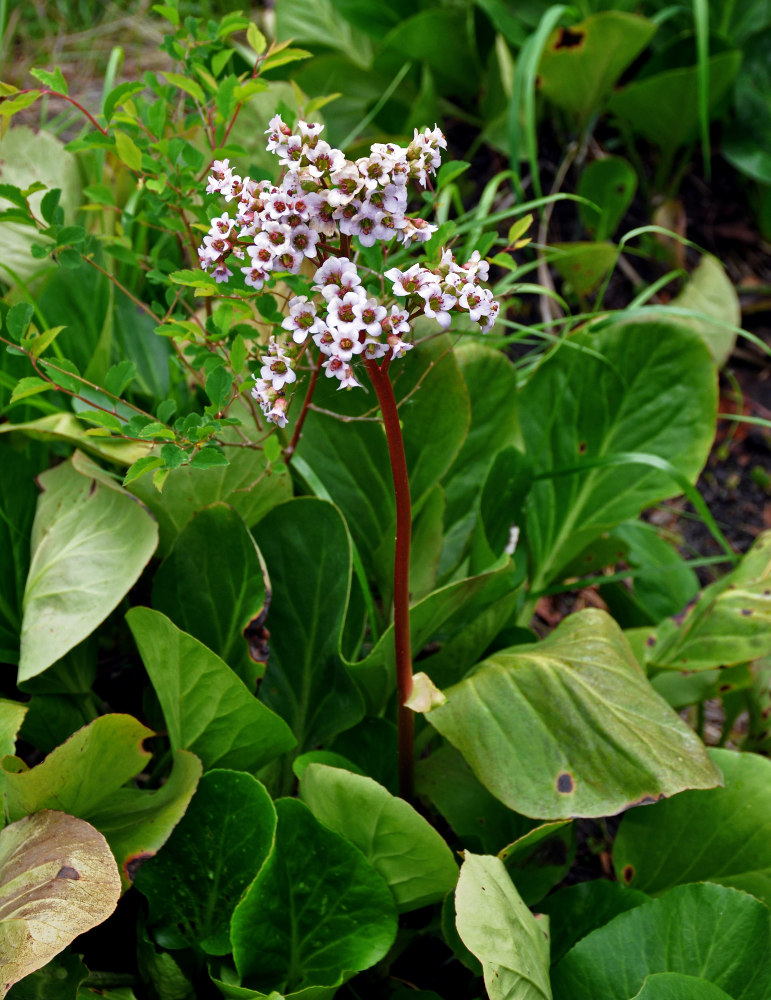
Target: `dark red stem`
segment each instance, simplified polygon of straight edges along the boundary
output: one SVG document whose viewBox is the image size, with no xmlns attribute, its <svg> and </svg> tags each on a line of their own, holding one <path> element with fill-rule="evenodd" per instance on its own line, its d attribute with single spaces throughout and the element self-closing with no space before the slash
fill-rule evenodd
<svg viewBox="0 0 771 1000">
<path fill-rule="evenodd" d="M 81 111 L 84 115 L 93 125 L 97 129 L 105 136 L 109 134 L 107 130 L 98 124 L 98 123 L 88 110 L 77 101 L 68 95 L 63 93 L 48 89 L 40 89 L 34 88 L 38 92 L 43 96 L 47 95 L 57 97 L 67 101 Z M 32 92 L 32 88 L 27 88 L 6 96 L 13 97 L 20 94 Z"/>
<path fill-rule="evenodd" d="M 409 611 L 409 574 L 411 531 L 411 504 L 406 461 L 398 411 L 386 361 L 380 366 L 372 359 L 364 362 L 377 396 L 384 424 L 393 480 L 396 511 L 396 527 L 394 573 L 394 632 L 398 709 L 397 721 L 398 735 L 398 763 L 400 795 L 407 800 L 412 799 L 414 786 L 414 712 L 404 704 L 412 692 L 413 682 Z"/>
</svg>

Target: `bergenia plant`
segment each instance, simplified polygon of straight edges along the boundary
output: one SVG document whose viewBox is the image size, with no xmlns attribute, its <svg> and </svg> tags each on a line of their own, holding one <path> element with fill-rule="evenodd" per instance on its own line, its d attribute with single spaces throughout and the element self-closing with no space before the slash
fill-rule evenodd
<svg viewBox="0 0 771 1000">
<path fill-rule="evenodd" d="M 214 160 L 205 191 L 220 194 L 233 209 L 215 217 L 197 253 L 201 266 L 223 284 L 240 271 L 247 289 L 261 290 L 282 275 L 312 275 L 311 294 L 288 298 L 280 334 L 271 336 L 252 392 L 267 420 L 285 428 L 292 395 L 297 389 L 299 364 L 307 358 L 310 375 L 304 399 L 285 457 L 291 461 L 320 371 L 339 382 L 339 389 L 361 388 L 366 377 L 376 393 L 387 437 L 397 510 L 394 579 L 394 635 L 397 673 L 400 789 L 406 798 L 412 795 L 413 715 L 406 703 L 413 689 L 409 626 L 409 573 L 411 514 L 407 469 L 397 407 L 390 378 L 390 366 L 414 346 L 414 321 L 423 316 L 447 330 L 454 312 L 464 313 L 485 332 L 493 326 L 500 305 L 482 284 L 488 277 L 488 265 L 476 250 L 467 262 L 459 264 L 451 250 L 443 249 L 434 267 L 416 262 L 405 268 L 383 266 L 381 273 L 358 263 L 359 250 L 382 242 L 384 262 L 391 247 L 426 243 L 438 229 L 425 220 L 407 214 L 410 182 L 425 188 L 437 170 L 446 141 L 439 128 L 417 131 L 407 148 L 389 143 L 373 143 L 369 156 L 352 161 L 320 138 L 323 125 L 299 121 L 294 133 L 278 114 L 269 122 L 267 150 L 275 154 L 284 172 L 278 184 L 236 175 L 227 160 Z"/>
</svg>

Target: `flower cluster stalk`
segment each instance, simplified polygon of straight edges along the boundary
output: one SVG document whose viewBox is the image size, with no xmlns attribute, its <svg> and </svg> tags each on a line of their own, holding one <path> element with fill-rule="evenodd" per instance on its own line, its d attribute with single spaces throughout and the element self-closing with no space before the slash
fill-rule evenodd
<svg viewBox="0 0 771 1000">
<path fill-rule="evenodd" d="M 399 789 L 403 799 L 412 799 L 414 790 L 414 712 L 405 704 L 412 691 L 413 683 L 409 612 L 409 578 L 412 513 L 407 467 L 398 411 L 388 371 L 390 358 L 379 365 L 373 360 L 367 360 L 365 364 L 379 403 L 384 424 L 394 487 L 396 518 L 393 603 L 395 656 L 398 708 L 397 712 Z"/>
</svg>

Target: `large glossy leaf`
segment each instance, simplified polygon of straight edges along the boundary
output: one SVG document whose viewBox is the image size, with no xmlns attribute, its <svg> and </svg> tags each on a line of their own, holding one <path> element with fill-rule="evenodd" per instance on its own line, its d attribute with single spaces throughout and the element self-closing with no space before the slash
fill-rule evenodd
<svg viewBox="0 0 771 1000">
<path fill-rule="evenodd" d="M 36 463 L 11 447 L 9 443 L 2 441 L 0 445 L 0 535 L 0 662 L 18 664 L 19 646 L 22 618 L 22 600 L 29 564 L 29 540 L 38 492 L 33 477 L 38 470 Z"/>
<path fill-rule="evenodd" d="M 526 447 L 536 475 L 546 476 L 530 490 L 527 508 L 526 535 L 533 566 L 532 585 L 536 591 L 557 577 L 561 569 L 607 529 L 638 514 L 641 509 L 680 490 L 670 475 L 645 465 L 632 463 L 603 468 L 591 467 L 592 461 L 627 452 L 646 453 L 668 461 L 694 482 L 710 450 L 716 410 L 716 374 L 705 344 L 694 332 L 673 324 L 641 321 L 609 324 L 598 330 L 580 333 L 548 355 L 523 390 L 519 406 Z"/>
<path fill-rule="evenodd" d="M 312 498 L 299 498 L 273 509 L 253 531 L 269 571 L 273 592 L 268 622 L 271 650 L 266 673 L 261 686 L 261 699 L 290 725 L 301 751 L 310 749 L 357 722 L 364 715 L 360 697 L 340 658 L 340 636 L 349 596 L 351 569 L 350 537 L 339 511 L 332 504 Z"/>
<path fill-rule="evenodd" d="M 447 538 L 442 561 L 443 570 L 449 569 L 467 542 L 473 530 L 479 491 L 495 455 L 505 447 L 521 445 L 517 412 L 517 381 L 514 366 L 502 353 L 477 343 L 467 343 L 455 350 L 455 357 L 467 388 L 470 405 L 469 429 L 460 451 L 443 478 L 447 504 L 445 522 Z"/>
<path fill-rule="evenodd" d="M 230 918 L 244 891 L 257 874 L 272 848 L 276 825 L 276 813 L 271 799 L 264 787 L 249 774 L 215 769 L 204 776 L 185 815 L 158 856 L 141 867 L 134 884 L 148 898 L 150 910 L 149 924 L 158 943 L 167 948 L 199 948 L 207 954 L 224 955 L 230 952 Z"/>
<path fill-rule="evenodd" d="M 119 864 L 124 887 L 129 886 L 138 865 L 157 851 L 183 814 L 192 796 L 201 773 L 201 762 L 191 753 L 179 751 L 175 754 L 171 774 L 160 789 L 152 791 L 122 786 L 146 767 L 151 755 L 141 746 L 153 732 L 128 715 L 107 715 L 99 718 L 74 734 L 31 770 L 18 757 L 4 757 L 0 770 L 0 786 L 9 819 L 14 819 L 45 808 L 59 809 L 88 820 L 105 835 Z"/>
<path fill-rule="evenodd" d="M 9 1000 L 81 1000 L 82 995 L 79 991 L 80 984 L 88 977 L 89 971 L 78 955 L 65 952 L 35 972 L 27 976 L 13 987 L 8 995 Z"/>
<path fill-rule="evenodd" d="M 771 761 L 759 755 L 712 749 L 709 755 L 723 773 L 726 787 L 704 791 L 687 792 L 648 808 L 630 811 L 624 818 L 612 850 L 617 877 L 628 885 L 653 894 L 661 893 L 675 885 L 699 881 L 710 881 L 742 889 L 771 904 Z"/>
<path fill-rule="evenodd" d="M 449 847 L 437 831 L 408 803 L 393 795 L 372 779 L 320 763 L 312 763 L 304 770 L 300 783 L 300 796 L 323 825 L 343 836 L 358 848 L 389 885 L 399 912 L 405 912 L 439 901 L 456 885 L 458 870 Z"/>
<path fill-rule="evenodd" d="M 153 735 L 152 731 L 128 715 L 113 714 L 100 717 L 74 734 L 40 763 L 30 769 L 17 757 L 5 757 L 0 764 L 0 787 L 3 793 L 8 817 L 13 820 L 41 809 L 56 809 L 87 819 L 101 804 L 105 798 L 142 770 L 150 759 L 150 754 L 142 746 L 144 740 Z"/>
<path fill-rule="evenodd" d="M 733 113 L 728 120 L 722 150 L 723 154 L 736 169 L 765 185 L 771 184 L 771 69 L 767 57 L 768 48 L 771 36 L 767 7 L 761 2 L 745 5 L 745 10 L 755 8 L 762 30 L 742 45 L 742 63 L 735 82 Z M 733 11 L 728 19 L 732 30 L 738 24 Z"/>
<path fill-rule="evenodd" d="M 69 460 L 40 475 L 43 492 L 39 499 L 31 536 L 32 555 L 25 590 L 18 678 L 21 683 L 41 673 L 94 630 L 133 586 L 156 548 L 158 536 L 157 525 L 146 509 L 79 451 Z"/>
<path fill-rule="evenodd" d="M 16 737 L 28 710 L 28 706 L 26 704 L 5 699 L 0 699 L 0 757 L 14 753 Z"/>
<path fill-rule="evenodd" d="M 537 825 L 534 821 L 507 808 L 480 783 L 458 751 L 447 744 L 428 757 L 418 761 L 416 768 L 416 782 L 418 793 L 428 798 L 448 823 L 461 842 L 464 848 L 494 854 L 520 838 Z"/>
<path fill-rule="evenodd" d="M 678 973 L 656 973 L 647 977 L 642 989 L 636 996 L 635 1000 L 731 1000 L 727 993 L 711 982 L 694 976 L 685 975 Z"/>
<path fill-rule="evenodd" d="M 611 112 L 623 121 L 636 133 L 643 136 L 665 150 L 673 150 L 696 139 L 699 120 L 699 71 L 696 65 L 663 69 L 661 72 L 634 79 L 625 86 L 615 91 L 607 104 Z M 710 56 L 707 64 L 708 80 L 709 110 L 713 111 L 726 93 L 737 73 L 741 60 L 741 53 L 737 51 L 723 51 Z"/>
<path fill-rule="evenodd" d="M 202 772 L 201 762 L 195 755 L 184 750 L 177 750 L 172 757 L 172 770 L 159 789 L 151 791 L 128 787 L 120 788 L 104 798 L 89 814 L 89 819 L 105 836 L 118 863 L 124 889 L 129 888 L 140 866 L 160 849 L 184 814 L 195 791 Z"/>
<path fill-rule="evenodd" d="M 364 390 L 340 395 L 326 380 L 317 387 L 314 404 L 348 418 L 367 416 L 367 420 L 348 420 L 311 410 L 306 420 L 297 453 L 307 463 L 343 514 L 367 570 L 374 576 L 386 604 L 391 600 L 395 517 L 392 480 L 385 437 L 380 422 L 374 418 L 378 405 L 373 391 L 367 382 Z M 416 512 L 434 485 L 441 479 L 459 452 L 469 425 L 469 404 L 465 384 L 452 353 L 450 338 L 443 335 L 420 345 L 391 370 L 396 400 L 399 406 L 413 507 Z"/>
<path fill-rule="evenodd" d="M 703 314 L 717 321 L 712 323 L 694 318 L 683 318 L 682 322 L 691 327 L 703 337 L 717 365 L 724 365 L 732 353 L 737 337 L 736 328 L 741 325 L 741 308 L 737 292 L 720 261 L 714 256 L 706 254 L 697 266 L 683 290 L 670 302 L 672 306 Z"/>
<path fill-rule="evenodd" d="M 145 503 L 157 519 L 160 531 L 159 551 L 164 555 L 169 552 L 175 539 L 196 512 L 219 501 L 226 502 L 238 512 L 247 526 L 251 527 L 273 507 L 289 498 L 292 492 L 290 477 L 283 461 L 267 469 L 264 452 L 243 448 L 233 448 L 228 451 L 229 465 L 207 469 L 184 467 L 170 471 L 160 495 L 152 482 L 152 477 L 146 476 L 133 481 L 127 489 Z M 246 423 L 245 432 L 251 433 L 251 427 Z M 245 421 L 247 416 L 239 414 Z M 255 430 L 254 437 L 260 436 Z"/>
<path fill-rule="evenodd" d="M 295 799 L 280 799 L 276 804 L 278 819 L 275 848 L 232 917 L 231 936 L 236 966 L 246 984 L 260 990 L 285 992 L 311 986 L 332 986 L 340 983 L 347 974 L 370 967 L 384 956 L 396 937 L 396 909 L 388 886 L 357 849 L 316 821 L 307 806 Z"/>
<path fill-rule="evenodd" d="M 615 917 L 648 901 L 649 897 L 634 889 L 627 888 L 620 883 L 597 878 L 559 889 L 539 902 L 537 909 L 550 917 L 551 956 L 552 964 L 556 963 L 583 937 L 606 924 Z"/>
<path fill-rule="evenodd" d="M 634 14 L 618 10 L 607 10 L 595 14 L 568 28 L 559 28 L 551 35 L 544 48 L 538 68 L 538 80 L 541 91 L 555 104 L 583 121 L 589 118 L 602 104 L 623 72 L 647 45 L 656 30 L 654 22 Z"/>
<path fill-rule="evenodd" d="M 243 521 L 233 508 L 220 502 L 200 510 L 179 534 L 170 553 L 156 573 L 153 581 L 152 602 L 155 609 L 168 617 L 181 629 L 198 639 L 231 667 L 245 682 L 252 680 L 258 668 L 250 657 L 244 631 L 265 607 L 266 581 L 260 555 Z"/>
<path fill-rule="evenodd" d="M 698 738 L 654 690 L 641 672 L 621 630 L 605 612 L 589 609 L 568 617 L 542 642 L 496 653 L 477 668 L 471 676 L 445 691 L 447 702 L 427 712 L 427 720 L 461 752 L 480 781 L 508 807 L 537 819 L 611 815 L 643 800 L 672 795 L 687 788 L 713 788 L 721 779 Z"/>
<path fill-rule="evenodd" d="M 36 419 L 16 424 L 8 422 L 0 424 L 0 433 L 20 432 L 35 440 L 65 442 L 85 451 L 123 466 L 130 465 L 150 452 L 152 445 L 148 443 L 91 435 L 87 433 L 94 426 L 79 421 L 74 414 L 67 412 L 59 412 Z"/>
<path fill-rule="evenodd" d="M 737 567 L 704 590 L 684 614 L 665 620 L 648 640 L 646 646 L 647 661 L 657 667 L 692 671 L 736 664 L 771 654 L 771 532 L 764 532 L 758 538 Z"/>
<path fill-rule="evenodd" d="M 443 586 L 410 607 L 411 642 L 413 655 L 417 655 L 429 642 L 436 641 L 435 645 L 421 661 L 421 669 L 428 673 L 437 686 L 450 683 L 463 676 L 478 659 L 509 618 L 517 601 L 510 561 L 504 557 L 488 571 Z M 381 712 L 395 685 L 395 661 L 393 625 L 389 625 L 372 650 L 363 660 L 348 663 L 352 676 L 360 687 L 371 713 Z"/>
<path fill-rule="evenodd" d="M 80 203 L 81 181 L 77 158 L 66 150 L 61 140 L 48 130 L 16 125 L 9 129 L 0 142 L 0 182 L 26 189 L 37 181 L 49 188 L 59 188 L 62 192 L 60 203 L 64 209 L 67 223 L 73 222 Z M 32 257 L 29 251 L 31 243 L 37 241 L 37 232 L 32 227 L 4 222 L 0 228 L 0 259 L 25 281 L 41 268 L 41 262 Z M 40 204 L 45 192 L 39 191 L 30 196 L 29 202 L 36 215 L 40 218 Z M 0 198 L 0 208 L 4 209 L 10 206 L 4 198 Z M 4 269 L 0 269 L 6 282 L 9 276 Z M 50 268 L 53 262 L 45 262 L 45 267 Z M 49 325 L 56 325 L 55 317 Z"/>
<path fill-rule="evenodd" d="M 103 836 L 86 822 L 60 812 L 45 810 L 16 821 L 0 832 L 0 966 L 2 973 L 0 996 L 5 996 L 11 985 L 43 966 L 81 934 L 105 920 L 115 908 L 120 894 L 120 881 L 115 861 Z"/>
<path fill-rule="evenodd" d="M 766 906 L 753 897 L 731 888 L 709 884 L 679 886 L 662 897 L 623 913 L 601 928 L 583 938 L 552 971 L 553 1000 L 627 1000 L 639 992 L 647 976 L 652 973 L 677 972 L 713 983 L 735 1000 L 767 1000 L 771 978 L 770 915 Z"/>
<path fill-rule="evenodd" d="M 462 942 L 482 963 L 485 984 L 490 1000 L 550 1000 L 548 918 L 534 918 L 520 897 L 499 858 L 466 853 L 455 895 L 457 929 Z"/>
<path fill-rule="evenodd" d="M 576 832 L 573 824 L 565 820 L 544 823 L 529 831 L 498 853 L 524 902 L 529 906 L 539 903 L 552 887 L 563 879 L 571 867 L 576 853 Z"/>
<path fill-rule="evenodd" d="M 132 608 L 126 616 L 161 705 L 172 747 L 189 749 L 199 756 L 206 768 L 227 767 L 252 773 L 294 745 L 295 740 L 287 724 L 257 699 L 222 659 L 196 639 L 179 629 L 163 615 L 147 608 Z"/>
</svg>

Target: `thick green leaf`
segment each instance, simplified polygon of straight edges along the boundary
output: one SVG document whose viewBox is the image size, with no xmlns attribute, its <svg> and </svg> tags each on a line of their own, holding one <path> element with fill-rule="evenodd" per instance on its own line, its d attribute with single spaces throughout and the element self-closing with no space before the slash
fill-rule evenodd
<svg viewBox="0 0 771 1000">
<path fill-rule="evenodd" d="M 26 704 L 5 699 L 0 699 L 0 757 L 14 754 L 16 736 L 29 709 Z"/>
<path fill-rule="evenodd" d="M 667 69 L 651 75 L 633 79 L 630 83 L 614 92 L 608 103 L 609 110 L 635 132 L 668 152 L 695 140 L 699 126 L 699 71 L 696 65 Z M 737 51 L 724 51 L 712 55 L 707 62 L 709 109 L 712 113 L 726 93 L 737 73 L 741 60 L 741 53 Z"/>
<path fill-rule="evenodd" d="M 559 576 L 559 571 L 604 531 L 636 515 L 643 508 L 680 490 L 667 474 L 649 467 L 633 464 L 561 473 L 588 461 L 634 450 L 666 459 L 694 482 L 711 447 L 716 410 L 716 374 L 704 342 L 693 332 L 675 324 L 639 321 L 613 324 L 571 337 L 571 346 L 561 343 L 541 364 L 523 390 L 519 407 L 527 451 L 536 475 L 549 476 L 531 487 L 527 508 L 526 535 L 533 565 L 532 588 L 537 591 Z"/>
<path fill-rule="evenodd" d="M 272 510 L 256 527 L 254 534 L 269 571 L 273 593 L 267 624 L 270 631 L 270 657 L 260 692 L 262 700 L 288 723 L 298 741 L 300 751 L 309 750 L 356 723 L 364 715 L 360 697 L 340 658 L 340 637 L 349 596 L 351 569 L 350 537 L 339 511 L 332 504 L 313 498 L 297 498 Z"/>
<path fill-rule="evenodd" d="M 495 455 L 504 448 L 521 444 L 517 411 L 517 381 L 515 368 L 503 354 L 478 343 L 467 343 L 455 350 L 455 357 L 467 388 L 470 405 L 469 429 L 460 452 L 442 479 L 447 501 L 445 522 L 448 538 L 445 544 L 447 551 L 443 557 L 443 571 L 451 567 L 451 554 L 463 548 L 473 530 L 475 509 L 480 487 Z"/>
<path fill-rule="evenodd" d="M 341 50 L 347 54 L 356 65 L 368 66 L 372 57 L 371 45 L 366 36 L 354 30 L 346 20 L 336 15 L 332 0 L 280 0 L 276 5 L 276 40 L 287 40 Z"/>
<path fill-rule="evenodd" d="M 128 787 L 121 788 L 106 797 L 90 812 L 89 819 L 105 836 L 118 862 L 124 890 L 130 886 L 140 865 L 159 850 L 184 814 L 195 791 L 202 772 L 201 762 L 195 755 L 184 750 L 176 750 L 172 757 L 172 771 L 159 789 L 151 791 Z"/>
<path fill-rule="evenodd" d="M 143 741 L 154 733 L 129 715 L 114 714 L 103 716 L 77 732 L 36 766 L 30 769 L 17 757 L 5 757 L 0 764 L 0 788 L 4 796 L 7 815 L 11 821 L 42 809 L 56 809 L 88 819 L 108 796 L 145 768 L 151 755 L 142 746 Z"/>
<path fill-rule="evenodd" d="M 43 183 L 44 189 L 31 195 L 28 201 L 38 218 L 45 188 L 60 188 L 62 192 L 60 202 L 65 211 L 66 222 L 73 221 L 80 202 L 80 173 L 76 157 L 65 150 L 64 145 L 51 131 L 15 125 L 0 139 L 0 182 L 26 189 L 36 182 Z M 9 267 L 23 280 L 29 279 L 40 267 L 53 268 L 53 262 L 35 260 L 29 253 L 31 243 L 38 241 L 37 231 L 31 227 L 10 223 L 0 225 L 0 260 Z M 0 208 L 7 208 L 5 200 L 0 196 Z M 8 281 L 8 273 L 0 267 L 4 280 Z"/>
<path fill-rule="evenodd" d="M 602 926 L 621 913 L 634 908 L 648 901 L 649 897 L 634 889 L 625 888 L 622 884 L 601 879 L 595 879 L 560 889 L 539 903 L 537 909 L 550 917 L 551 956 L 552 964 L 557 962 L 583 937 Z"/>
<path fill-rule="evenodd" d="M 771 69 L 767 56 L 771 33 L 769 26 L 768 13 L 762 2 L 753 5 L 760 16 L 760 24 L 763 29 L 742 45 L 742 63 L 735 82 L 733 113 L 726 123 L 722 152 L 726 159 L 739 171 L 765 185 L 771 184 Z M 735 14 L 732 10 L 728 18 L 732 30 L 736 24 Z M 726 11 L 730 10 L 730 4 L 725 4 Z"/>
<path fill-rule="evenodd" d="M 618 10 L 607 10 L 595 14 L 568 28 L 559 28 L 551 35 L 544 48 L 538 68 L 538 83 L 541 91 L 554 103 L 584 122 L 600 107 L 623 72 L 647 45 L 656 30 L 654 22 L 638 15 Z"/>
<path fill-rule="evenodd" d="M 733 1000 L 724 991 L 709 981 L 693 976 L 668 972 L 653 974 L 647 977 L 642 989 L 636 996 L 635 1000 Z"/>
<path fill-rule="evenodd" d="M 498 855 L 503 862 L 522 899 L 530 907 L 540 901 L 554 885 L 561 881 L 570 869 L 576 853 L 576 837 L 574 825 L 566 821 L 556 821 L 537 826 L 500 851 Z"/>
<path fill-rule="evenodd" d="M 89 976 L 89 971 L 78 955 L 65 953 L 38 970 L 27 976 L 13 987 L 8 995 L 8 1000 L 78 1000 L 78 987 Z"/>
<path fill-rule="evenodd" d="M 147 455 L 152 446 L 142 442 L 115 439 L 88 434 L 95 429 L 78 420 L 73 413 L 61 412 L 18 424 L 6 423 L 0 424 L 0 434 L 10 432 L 20 432 L 33 439 L 44 441 L 61 441 L 104 458 L 119 465 L 129 466 L 142 457 Z M 51 370 L 50 376 L 56 379 L 56 374 Z"/>
<path fill-rule="evenodd" d="M 490 1000 L 550 1000 L 548 918 L 537 918 L 532 915 L 514 887 L 500 858 L 465 853 L 455 897 L 457 930 L 463 943 L 482 963 L 485 984 Z"/>
<path fill-rule="evenodd" d="M 167 948 L 199 948 L 207 954 L 224 955 L 231 951 L 229 932 L 230 918 L 243 893 L 257 874 L 272 849 L 276 825 L 276 813 L 271 799 L 264 787 L 250 775 L 234 771 L 214 770 L 204 775 L 185 815 L 158 856 L 142 866 L 134 884 L 148 898 L 150 910 L 149 924 L 158 943 Z"/>
<path fill-rule="evenodd" d="M 180 630 L 164 615 L 146 608 L 132 608 L 126 616 L 160 703 L 172 747 L 190 749 L 201 759 L 206 769 L 217 767 L 231 768 L 252 773 L 294 745 L 295 740 L 287 724 L 258 700 L 223 660 L 196 639 Z"/>
<path fill-rule="evenodd" d="M 480 783 L 460 754 L 451 746 L 445 745 L 429 757 L 418 762 L 416 769 L 416 783 L 419 794 L 428 798 L 445 819 L 466 849 L 496 853 L 523 836 L 537 825 L 534 821 L 507 808 Z"/>
<path fill-rule="evenodd" d="M 427 720 L 461 752 L 480 781 L 507 806 L 537 819 L 611 815 L 643 800 L 672 795 L 687 788 L 712 788 L 721 780 L 696 735 L 657 694 L 641 672 L 621 630 L 605 612 L 588 609 L 568 617 L 541 643 L 498 652 L 479 666 L 471 676 L 445 691 L 447 702 L 427 712 Z"/>
<path fill-rule="evenodd" d="M 386 881 L 393 894 L 399 912 L 406 912 L 441 900 L 456 884 L 458 872 L 452 853 L 444 840 L 416 810 L 403 800 L 393 795 L 372 779 L 320 763 L 312 763 L 303 772 L 300 783 L 300 796 L 320 823 L 352 842 Z"/>
<path fill-rule="evenodd" d="M 0 544 L 0 662 L 18 663 L 19 645 L 22 617 L 22 600 L 29 564 L 29 540 L 38 492 L 33 477 L 39 470 L 36 463 L 4 441 L 0 443 Z"/>
<path fill-rule="evenodd" d="M 624 158 L 617 156 L 605 156 L 591 162 L 583 169 L 578 183 L 577 194 L 596 205 L 596 209 L 579 202 L 578 209 L 584 227 L 599 241 L 611 239 L 622 220 L 637 189 L 637 174 L 633 166 Z"/>
<path fill-rule="evenodd" d="M 381 424 L 373 417 L 378 403 L 367 382 L 365 392 L 339 394 L 326 380 L 317 387 L 314 402 L 320 407 L 353 418 L 368 416 L 366 420 L 345 421 L 313 410 L 307 415 L 297 453 L 313 471 L 343 514 L 368 572 L 375 577 L 384 603 L 389 605 L 392 588 L 395 518 L 392 480 L 386 441 Z M 394 392 L 399 407 L 414 512 L 418 511 L 433 487 L 441 480 L 460 450 L 469 425 L 469 403 L 464 381 L 454 358 L 449 337 L 443 335 L 422 344 L 408 354 L 393 372 Z"/>
<path fill-rule="evenodd" d="M 146 509 L 80 452 L 76 452 L 71 459 L 40 475 L 43 492 L 39 499 L 31 536 L 32 555 L 25 589 L 18 682 L 26 681 L 44 671 L 97 627 L 133 586 L 156 548 L 158 536 L 157 525 Z"/>
<path fill-rule="evenodd" d="M 179 534 L 170 553 L 155 574 L 152 593 L 153 607 L 169 618 L 181 629 L 198 639 L 248 682 L 254 679 L 259 669 L 250 657 L 248 643 L 244 631 L 265 607 L 266 581 L 260 554 L 242 519 L 232 507 L 220 502 L 200 510 Z"/>
<path fill-rule="evenodd" d="M 235 964 L 242 977 L 256 989 L 286 991 L 311 986 L 329 986 L 339 984 L 347 974 L 370 967 L 384 956 L 395 939 L 397 926 L 395 906 L 387 884 L 358 851 L 337 834 L 324 828 L 300 801 L 283 798 L 276 803 L 278 823 L 274 850 L 233 915 L 231 931 Z"/>
<path fill-rule="evenodd" d="M 676 885 L 690 882 L 709 881 L 742 889 L 771 904 L 771 761 L 757 755 L 713 748 L 709 755 L 723 773 L 726 787 L 705 791 L 687 792 L 648 808 L 631 811 L 624 816 L 613 850 L 614 864 L 618 879 L 649 894 L 658 894 Z"/>
<path fill-rule="evenodd" d="M 267 470 L 264 452 L 238 448 L 228 455 L 229 465 L 205 469 L 179 468 L 169 471 L 160 495 L 148 476 L 130 483 L 130 491 L 147 505 L 158 521 L 160 532 L 159 552 L 164 555 L 169 552 L 174 541 L 196 512 L 219 501 L 226 502 L 239 513 L 248 527 L 252 526 L 273 507 L 291 497 L 291 481 L 284 463 L 279 463 Z"/>
<path fill-rule="evenodd" d="M 410 614 L 412 652 L 414 656 L 435 639 L 437 644 L 421 661 L 421 668 L 439 686 L 453 682 L 463 676 L 483 653 L 511 615 L 518 599 L 514 586 L 510 561 L 505 557 L 487 572 L 443 586 L 411 607 Z M 379 639 L 372 651 L 362 660 L 348 665 L 367 702 L 368 710 L 374 714 L 381 711 L 395 687 L 395 658 L 392 623 Z"/>
<path fill-rule="evenodd" d="M 0 996 L 5 996 L 11 985 L 43 966 L 81 934 L 104 921 L 114 910 L 120 895 L 120 881 L 115 861 L 103 836 L 86 822 L 60 812 L 44 810 L 14 822 L 0 832 L 0 966 L 2 973 Z"/>
<path fill-rule="evenodd" d="M 738 890 L 711 884 L 679 886 L 660 899 L 653 900 L 618 916 L 603 927 L 583 938 L 552 971 L 553 1000 L 624 1000 L 636 996 L 650 973 L 677 972 L 714 983 L 735 1000 L 767 1000 L 771 971 L 771 916 L 766 906 L 758 900 Z"/>
<path fill-rule="evenodd" d="M 549 259 L 551 263 L 573 292 L 583 297 L 596 290 L 618 261 L 619 251 L 613 243 L 606 241 L 577 241 L 575 242 L 556 242 L 551 245 L 553 256 Z"/>
<path fill-rule="evenodd" d="M 705 340 L 716 364 L 721 367 L 726 363 L 734 348 L 737 337 L 736 328 L 741 326 L 741 309 L 738 295 L 722 264 L 716 257 L 705 253 L 684 289 L 671 301 L 671 306 L 693 311 L 714 319 L 715 323 L 693 318 L 683 318 L 682 322 L 695 330 Z"/>
<path fill-rule="evenodd" d="M 693 605 L 682 615 L 665 620 L 647 641 L 646 652 L 648 661 L 657 667 L 682 670 L 702 670 L 754 660 L 771 653 L 771 532 L 763 532 L 735 569 L 704 589 Z"/>
</svg>

